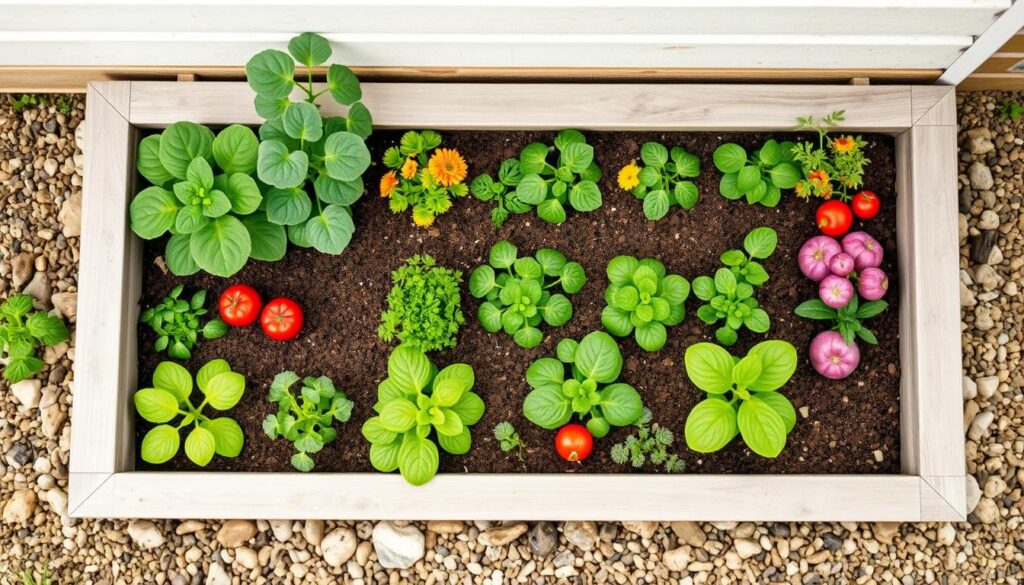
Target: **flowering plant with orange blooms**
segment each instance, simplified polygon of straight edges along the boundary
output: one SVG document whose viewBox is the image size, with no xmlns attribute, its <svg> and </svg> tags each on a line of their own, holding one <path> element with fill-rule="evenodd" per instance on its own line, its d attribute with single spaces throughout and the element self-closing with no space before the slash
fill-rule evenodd
<svg viewBox="0 0 1024 585">
<path fill-rule="evenodd" d="M 408 131 L 402 137 L 398 146 L 393 146 L 384 153 L 383 162 L 390 170 L 382 176 L 380 184 L 380 196 L 388 198 L 391 211 L 400 214 L 411 207 L 414 224 L 423 227 L 432 225 L 436 217 L 448 211 L 452 205 L 451 196 L 462 197 L 468 193 L 468 187 L 464 182 L 468 170 L 466 162 L 457 149 L 441 148 L 442 137 L 432 130 Z"/>
<path fill-rule="evenodd" d="M 848 134 L 831 136 L 827 133 L 845 119 L 844 111 L 838 110 L 824 117 L 820 122 L 816 122 L 812 116 L 798 118 L 797 130 L 817 132 L 819 137 L 817 146 L 810 142 L 803 142 L 793 147 L 793 158 L 801 164 L 804 178 L 795 188 L 797 195 L 804 198 L 817 197 L 829 199 L 836 193 L 844 202 L 851 198 L 850 193 L 862 186 L 864 169 L 871 161 L 864 156 L 863 148 L 868 144 L 862 137 Z"/>
</svg>

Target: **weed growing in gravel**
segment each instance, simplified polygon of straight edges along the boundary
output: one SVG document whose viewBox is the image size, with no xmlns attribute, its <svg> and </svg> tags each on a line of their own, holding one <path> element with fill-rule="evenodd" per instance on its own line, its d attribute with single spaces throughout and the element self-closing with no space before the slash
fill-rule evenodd
<svg viewBox="0 0 1024 585">
<path fill-rule="evenodd" d="M 41 371 L 45 363 L 35 355 L 40 346 L 53 346 L 69 338 L 68 330 L 62 320 L 43 311 L 33 310 L 33 298 L 25 294 L 18 294 L 10 297 L 0 305 L 0 356 L 5 353 L 6 363 L 3 372 L 4 378 L 13 383 L 23 380 Z"/>
</svg>

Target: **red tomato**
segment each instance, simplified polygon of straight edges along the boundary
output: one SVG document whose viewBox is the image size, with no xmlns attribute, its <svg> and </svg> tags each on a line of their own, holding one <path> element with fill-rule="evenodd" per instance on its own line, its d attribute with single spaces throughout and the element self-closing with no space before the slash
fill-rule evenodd
<svg viewBox="0 0 1024 585">
<path fill-rule="evenodd" d="M 844 202 L 836 200 L 830 200 L 822 204 L 818 209 L 816 215 L 817 225 L 822 233 L 829 236 L 836 237 L 846 234 L 852 226 L 853 216 L 849 206 Z"/>
<path fill-rule="evenodd" d="M 266 335 L 272 339 L 279 340 L 289 340 L 294 338 L 300 333 L 304 322 L 302 310 L 295 301 L 285 298 L 275 298 L 268 302 L 262 312 L 260 320 L 262 328 Z"/>
<path fill-rule="evenodd" d="M 586 459 L 591 453 L 593 446 L 593 439 L 590 433 L 584 426 L 577 424 L 567 424 L 558 431 L 555 438 L 555 448 L 559 455 L 567 461 L 576 462 Z"/>
<path fill-rule="evenodd" d="M 227 288 L 219 298 L 219 310 L 222 320 L 231 326 L 240 327 L 248 326 L 255 322 L 259 315 L 262 304 L 262 299 L 256 290 L 246 284 L 236 284 Z"/>
<path fill-rule="evenodd" d="M 853 196 L 851 205 L 853 213 L 859 218 L 865 220 L 871 219 L 877 215 L 880 209 L 880 199 L 875 193 L 869 190 L 862 190 Z"/>
</svg>

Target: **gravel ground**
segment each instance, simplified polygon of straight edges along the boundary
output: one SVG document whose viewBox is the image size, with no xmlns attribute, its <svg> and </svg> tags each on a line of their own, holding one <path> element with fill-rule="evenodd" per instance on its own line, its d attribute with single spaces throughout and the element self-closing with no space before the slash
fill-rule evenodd
<svg viewBox="0 0 1024 585">
<path fill-rule="evenodd" d="M 41 384 L 0 385 L 0 583 L 14 583 L 17 570 L 50 568 L 58 583 L 155 583 L 228 585 L 234 583 L 605 583 L 933 583 L 1024 583 L 1021 485 L 1024 480 L 1024 375 L 1020 370 L 1024 309 L 1019 287 L 1024 284 L 1024 216 L 1021 212 L 1024 121 L 1001 121 L 995 112 L 1002 99 L 1024 100 L 1024 95 L 992 92 L 958 95 L 962 145 L 960 163 L 961 296 L 963 311 L 965 425 L 969 473 L 970 523 L 951 524 L 861 524 L 645 523 L 599 524 L 581 522 L 496 525 L 489 522 L 374 523 L 368 522 L 73 521 L 66 517 L 66 486 L 74 343 L 47 352 Z M 0 296 L 23 290 L 73 321 L 77 275 L 83 103 L 76 98 L 68 115 L 46 106 L 14 113 L 0 95 Z"/>
</svg>

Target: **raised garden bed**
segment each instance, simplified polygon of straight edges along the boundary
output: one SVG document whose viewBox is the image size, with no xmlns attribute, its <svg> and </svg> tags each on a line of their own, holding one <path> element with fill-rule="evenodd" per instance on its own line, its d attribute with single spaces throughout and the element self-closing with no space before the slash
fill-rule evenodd
<svg viewBox="0 0 1024 585">
<path fill-rule="evenodd" d="M 960 429 L 958 305 L 956 301 L 955 132 L 951 92 L 943 88 L 906 87 L 364 84 L 364 102 L 374 114 L 375 131 L 369 142 L 374 162 L 401 136 L 389 129 L 435 128 L 467 157 L 471 176 L 492 170 L 532 140 L 550 141 L 556 131 L 570 126 L 585 131 L 603 170 L 604 207 L 553 227 L 532 215 L 514 216 L 496 233 L 489 222 L 490 205 L 462 199 L 430 229 L 412 227 L 408 214 L 391 215 L 375 194 L 380 164 L 365 175 L 370 192 L 355 205 L 356 236 L 340 257 L 292 248 L 282 262 L 249 264 L 232 279 L 296 299 L 308 310 L 303 338 L 289 346 L 276 345 L 253 328 L 199 345 L 187 366 L 192 372 L 211 358 L 222 357 L 249 379 L 249 388 L 233 414 L 245 432 L 247 446 L 239 458 L 217 458 L 202 472 L 182 456 L 156 468 L 140 460 L 136 447 L 150 424 L 138 419 L 130 397 L 162 358 L 148 350 L 154 338 L 137 324 L 139 305 L 150 306 L 176 284 L 219 292 L 227 281 L 201 273 L 184 279 L 163 274 L 153 261 L 164 250 L 161 239 L 144 244 L 129 230 L 125 210 L 137 190 L 134 154 L 140 136 L 181 119 L 216 126 L 259 123 L 246 83 L 97 83 L 90 87 L 87 166 L 71 476 L 71 513 L 76 516 L 189 517 L 505 518 L 863 520 L 961 519 L 964 511 L 963 446 Z M 795 407 L 808 407 L 778 459 L 757 458 L 738 441 L 718 452 L 702 456 L 676 444 L 688 466 L 685 474 L 644 474 L 610 462 L 609 447 L 630 432 L 614 428 L 582 466 L 567 465 L 548 448 L 552 435 L 522 417 L 526 366 L 536 358 L 553 355 L 557 341 L 599 329 L 607 261 L 620 254 L 660 258 L 671 272 L 691 278 L 715 271 L 718 255 L 760 224 L 779 231 L 779 248 L 764 264 L 773 277 L 757 296 L 774 321 L 768 338 L 792 341 L 801 363 L 786 392 Z M 531 350 L 519 349 L 508 336 L 485 334 L 475 318 L 479 301 L 463 293 L 466 318 L 457 349 L 430 354 L 440 366 L 458 361 L 472 364 L 487 413 L 474 429 L 474 449 L 462 457 L 442 457 L 440 474 L 424 486 L 410 487 L 399 475 L 372 473 L 359 426 L 369 416 L 391 347 L 375 335 L 393 269 L 414 253 L 429 253 L 446 265 L 468 273 L 484 261 L 493 242 L 511 238 L 524 252 L 551 245 L 584 264 L 589 282 L 573 299 L 574 318 Z M 809 204 L 789 195 L 774 210 L 720 198 L 710 154 L 720 143 L 732 141 L 752 149 L 770 135 L 782 138 L 798 115 L 846 109 L 844 128 L 870 139 L 869 183 L 891 203 L 869 228 L 890 253 L 883 267 L 891 274 L 890 310 L 870 322 L 881 343 L 867 352 L 858 371 L 838 385 L 820 377 L 807 364 L 807 342 L 821 326 L 792 315 L 793 308 L 817 289 L 795 266 L 796 249 L 815 232 Z M 270 411 L 265 390 L 277 371 L 328 374 L 355 404 L 351 422 L 338 426 L 338 438 L 320 453 L 312 475 L 292 472 L 290 443 L 264 437 L 259 424 Z M 685 322 L 671 330 L 665 347 L 652 355 L 623 339 L 624 379 L 638 389 L 657 420 L 680 434 L 686 415 L 702 396 L 688 381 L 681 365 L 685 348 L 713 338 L 713 330 L 693 316 L 699 301 L 690 298 Z M 649 223 L 636 199 L 615 187 L 615 170 L 636 157 L 641 144 L 650 139 L 685 147 L 702 160 L 697 208 Z M 530 450 L 524 460 L 499 452 L 489 431 L 501 419 L 513 422 Z M 746 333 L 730 351 L 739 356 L 765 336 Z M 563 490 L 574 495 L 557 502 L 549 494 Z"/>
</svg>

